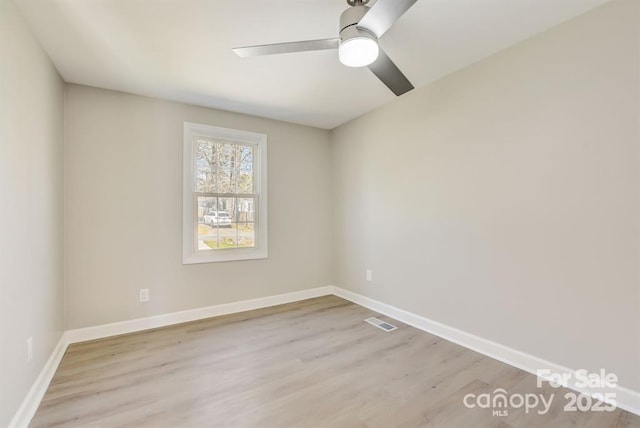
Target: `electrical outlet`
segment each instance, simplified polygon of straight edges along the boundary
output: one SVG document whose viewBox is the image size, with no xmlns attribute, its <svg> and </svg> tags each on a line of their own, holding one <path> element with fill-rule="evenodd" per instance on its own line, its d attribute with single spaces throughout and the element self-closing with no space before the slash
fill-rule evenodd
<svg viewBox="0 0 640 428">
<path fill-rule="evenodd" d="M 371 282 L 373 281 L 373 274 L 371 269 L 367 269 L 366 272 L 366 281 Z"/>
<path fill-rule="evenodd" d="M 139 294 L 139 301 L 142 302 L 147 302 L 150 300 L 150 296 L 149 289 L 140 289 Z"/>
<path fill-rule="evenodd" d="M 28 363 L 32 362 L 33 358 L 33 338 L 31 337 L 29 337 L 26 342 L 27 346 L 27 361 Z"/>
</svg>

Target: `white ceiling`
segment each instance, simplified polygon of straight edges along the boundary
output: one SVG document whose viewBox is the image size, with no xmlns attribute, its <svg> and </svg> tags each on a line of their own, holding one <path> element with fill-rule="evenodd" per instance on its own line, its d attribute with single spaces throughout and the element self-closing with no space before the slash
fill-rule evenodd
<svg viewBox="0 0 640 428">
<path fill-rule="evenodd" d="M 396 97 L 366 69 L 348 68 L 340 64 L 335 51 L 312 52 L 243 59 L 232 53 L 231 47 L 310 39 L 337 37 L 338 15 L 348 7 L 345 0 L 16 0 L 64 79 L 71 82 L 250 114 L 330 129 L 392 100 Z M 414 85 L 419 87 L 604 3 L 609 0 L 419 0 L 381 39 L 381 45 Z"/>
</svg>

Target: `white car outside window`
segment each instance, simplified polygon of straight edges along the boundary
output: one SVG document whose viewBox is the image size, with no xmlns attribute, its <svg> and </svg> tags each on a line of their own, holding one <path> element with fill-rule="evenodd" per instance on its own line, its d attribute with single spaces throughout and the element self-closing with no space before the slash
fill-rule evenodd
<svg viewBox="0 0 640 428">
<path fill-rule="evenodd" d="M 230 214 L 228 212 L 220 211 L 212 211 L 204 215 L 204 223 L 211 226 L 226 227 L 231 227 L 232 221 Z"/>
</svg>

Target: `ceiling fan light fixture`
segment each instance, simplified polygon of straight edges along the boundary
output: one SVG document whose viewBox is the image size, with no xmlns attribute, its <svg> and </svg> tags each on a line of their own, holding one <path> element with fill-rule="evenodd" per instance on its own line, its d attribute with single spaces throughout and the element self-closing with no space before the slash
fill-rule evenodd
<svg viewBox="0 0 640 428">
<path fill-rule="evenodd" d="M 343 64 L 350 67 L 361 67 L 369 65 L 377 59 L 379 52 L 379 47 L 377 41 L 371 37 L 361 36 L 353 37 L 345 40 L 341 40 L 338 51 L 339 60 Z"/>
</svg>

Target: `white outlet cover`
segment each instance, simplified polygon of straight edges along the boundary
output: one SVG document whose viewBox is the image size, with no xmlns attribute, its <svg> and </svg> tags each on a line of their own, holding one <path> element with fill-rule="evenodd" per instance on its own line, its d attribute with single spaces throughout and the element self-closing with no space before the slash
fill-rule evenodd
<svg viewBox="0 0 640 428">
<path fill-rule="evenodd" d="M 366 279 L 368 282 L 372 282 L 373 278 L 373 275 L 372 270 L 368 269 L 366 271 Z"/>
<path fill-rule="evenodd" d="M 142 302 L 147 302 L 150 300 L 150 296 L 149 289 L 140 289 L 139 296 L 139 301 Z"/>
</svg>

